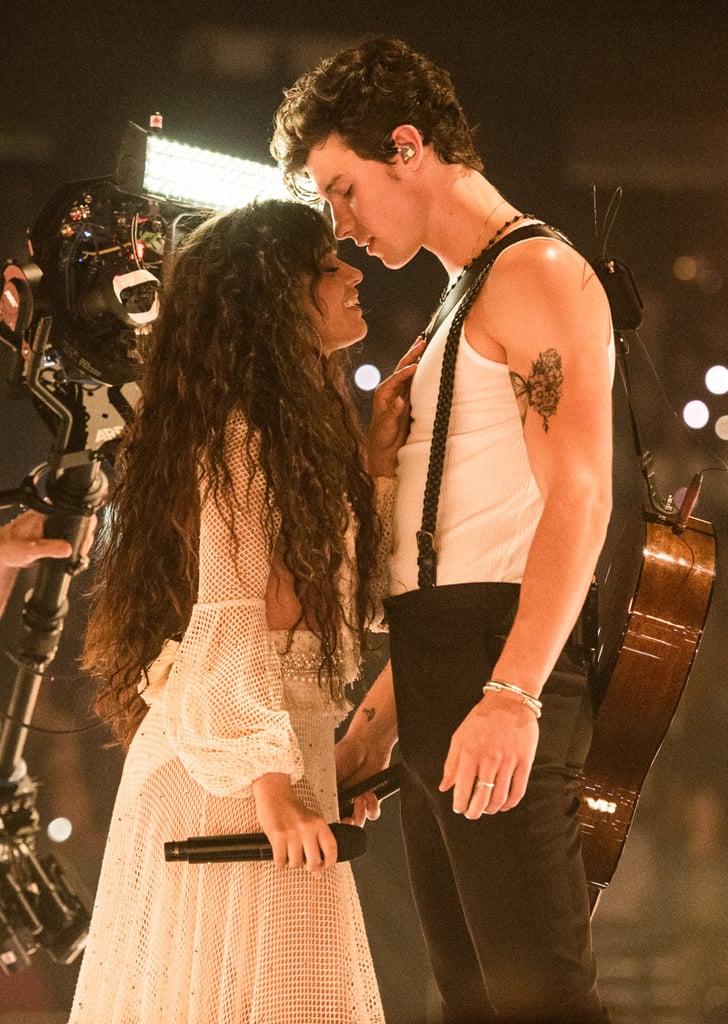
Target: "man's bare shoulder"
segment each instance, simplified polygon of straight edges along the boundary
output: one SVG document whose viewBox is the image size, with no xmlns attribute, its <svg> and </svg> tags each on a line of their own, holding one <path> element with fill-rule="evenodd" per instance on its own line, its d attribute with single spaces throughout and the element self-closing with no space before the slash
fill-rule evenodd
<svg viewBox="0 0 728 1024">
<path fill-rule="evenodd" d="M 585 258 L 568 242 L 557 239 L 537 237 L 523 240 L 507 248 L 494 263 L 488 278 L 491 291 L 501 290 L 505 291 L 526 289 L 547 295 L 564 291 L 581 293 L 594 282 L 594 291 L 602 289 L 593 270 Z"/>
<path fill-rule="evenodd" d="M 607 297 L 595 273 L 585 258 L 568 243 L 548 238 L 533 238 L 515 244 L 504 251 L 495 262 L 473 307 L 469 319 L 468 338 L 477 349 L 485 350 L 495 345 L 501 347 L 504 353 L 547 337 L 568 345 L 570 338 L 577 338 L 582 346 L 591 336 L 597 344 L 606 344 L 612 331 Z"/>
</svg>

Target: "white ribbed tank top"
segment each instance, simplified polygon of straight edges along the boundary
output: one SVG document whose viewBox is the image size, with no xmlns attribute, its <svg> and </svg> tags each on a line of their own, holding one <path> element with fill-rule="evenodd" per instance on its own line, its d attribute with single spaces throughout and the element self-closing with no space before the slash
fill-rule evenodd
<svg viewBox="0 0 728 1024">
<path fill-rule="evenodd" d="M 484 581 L 521 582 L 528 550 L 544 505 L 528 462 L 522 424 L 507 365 L 484 358 L 472 349 L 462 331 L 457 355 L 454 391 L 438 510 L 436 536 L 438 585 Z M 424 492 L 444 348 L 454 309 L 429 343 L 413 379 L 411 395 L 412 421 L 410 433 L 398 456 L 398 486 L 394 514 L 394 544 L 390 565 L 392 595 L 417 588 L 417 560 L 416 531 L 421 525 Z"/>
</svg>

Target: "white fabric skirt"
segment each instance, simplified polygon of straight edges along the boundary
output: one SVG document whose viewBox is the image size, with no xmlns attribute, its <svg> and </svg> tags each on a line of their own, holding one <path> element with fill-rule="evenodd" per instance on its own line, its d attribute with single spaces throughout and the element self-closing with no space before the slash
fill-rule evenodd
<svg viewBox="0 0 728 1024">
<path fill-rule="evenodd" d="M 163 727 L 162 704 L 154 702 L 133 740 L 126 760 L 112 818 L 92 918 L 69 1024 L 380 1024 L 384 1018 L 351 866 L 342 862 L 315 880 L 304 870 L 276 869 L 270 861 L 194 864 L 164 861 L 164 842 L 200 835 L 261 831 L 252 799 L 214 797 L 192 780 L 168 744 Z M 284 699 L 303 757 L 306 772 L 295 788 L 302 800 L 330 821 L 338 819 L 334 759 L 334 728 L 344 712 L 324 696 L 317 682 L 317 642 L 310 632 L 297 632 L 291 651 L 285 652 L 286 634 L 271 634 L 281 657 Z"/>
</svg>

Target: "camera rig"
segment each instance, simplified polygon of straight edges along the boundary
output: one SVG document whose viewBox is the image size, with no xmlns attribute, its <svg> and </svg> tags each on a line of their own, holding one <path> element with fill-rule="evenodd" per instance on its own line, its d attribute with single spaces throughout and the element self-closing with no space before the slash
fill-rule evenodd
<svg viewBox="0 0 728 1024">
<path fill-rule="evenodd" d="M 66 560 L 41 559 L 32 589 L 26 597 L 14 649 L 6 652 L 16 671 L 8 710 L 0 713 L 0 968 L 9 975 L 28 967 L 32 954 L 41 949 L 57 962 L 70 964 L 84 948 L 90 918 L 53 856 L 37 855 L 38 817 L 35 786 L 22 755 L 41 681 L 57 651 L 68 606 L 67 594 L 72 579 L 84 566 L 80 553 L 90 518 L 104 506 L 110 485 L 103 464 L 112 464 L 122 433 L 133 413 L 144 349 L 159 308 L 159 289 L 166 263 L 180 238 L 211 213 L 185 204 L 137 194 L 119 184 L 118 175 L 66 184 L 51 197 L 28 234 L 28 261 L 8 260 L 4 266 L 0 302 L 0 341 L 12 351 L 8 383 L 15 389 L 28 389 L 33 405 L 53 435 L 47 462 L 28 473 L 18 488 L 0 493 L 0 508 L 31 507 L 46 513 L 45 535 L 69 540 L 73 554 Z"/>
</svg>

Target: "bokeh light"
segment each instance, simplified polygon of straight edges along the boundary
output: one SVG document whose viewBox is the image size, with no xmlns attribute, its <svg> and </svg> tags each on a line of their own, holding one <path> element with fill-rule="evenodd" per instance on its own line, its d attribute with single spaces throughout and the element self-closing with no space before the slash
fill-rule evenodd
<svg viewBox="0 0 728 1024">
<path fill-rule="evenodd" d="M 372 391 L 377 387 L 381 380 L 381 373 L 379 369 L 372 364 L 362 364 L 356 370 L 354 376 L 354 380 L 357 387 L 363 391 Z"/>
<path fill-rule="evenodd" d="M 678 280 L 687 281 L 692 281 L 696 279 L 698 272 L 698 264 L 696 259 L 691 256 L 680 256 L 675 259 L 673 265 L 673 274 Z"/>
<path fill-rule="evenodd" d="M 71 835 L 73 830 L 70 820 L 64 817 L 59 817 L 51 821 L 47 827 L 47 835 L 53 842 L 60 843 L 65 842 Z"/>
<path fill-rule="evenodd" d="M 728 393 L 728 367 L 721 365 L 714 365 L 706 372 L 705 379 L 706 386 L 712 394 L 720 395 Z"/>
<path fill-rule="evenodd" d="M 683 418 L 685 423 L 690 427 L 694 429 L 699 429 L 705 426 L 709 419 L 709 411 L 707 405 L 698 399 L 687 402 L 683 409 Z"/>
</svg>

